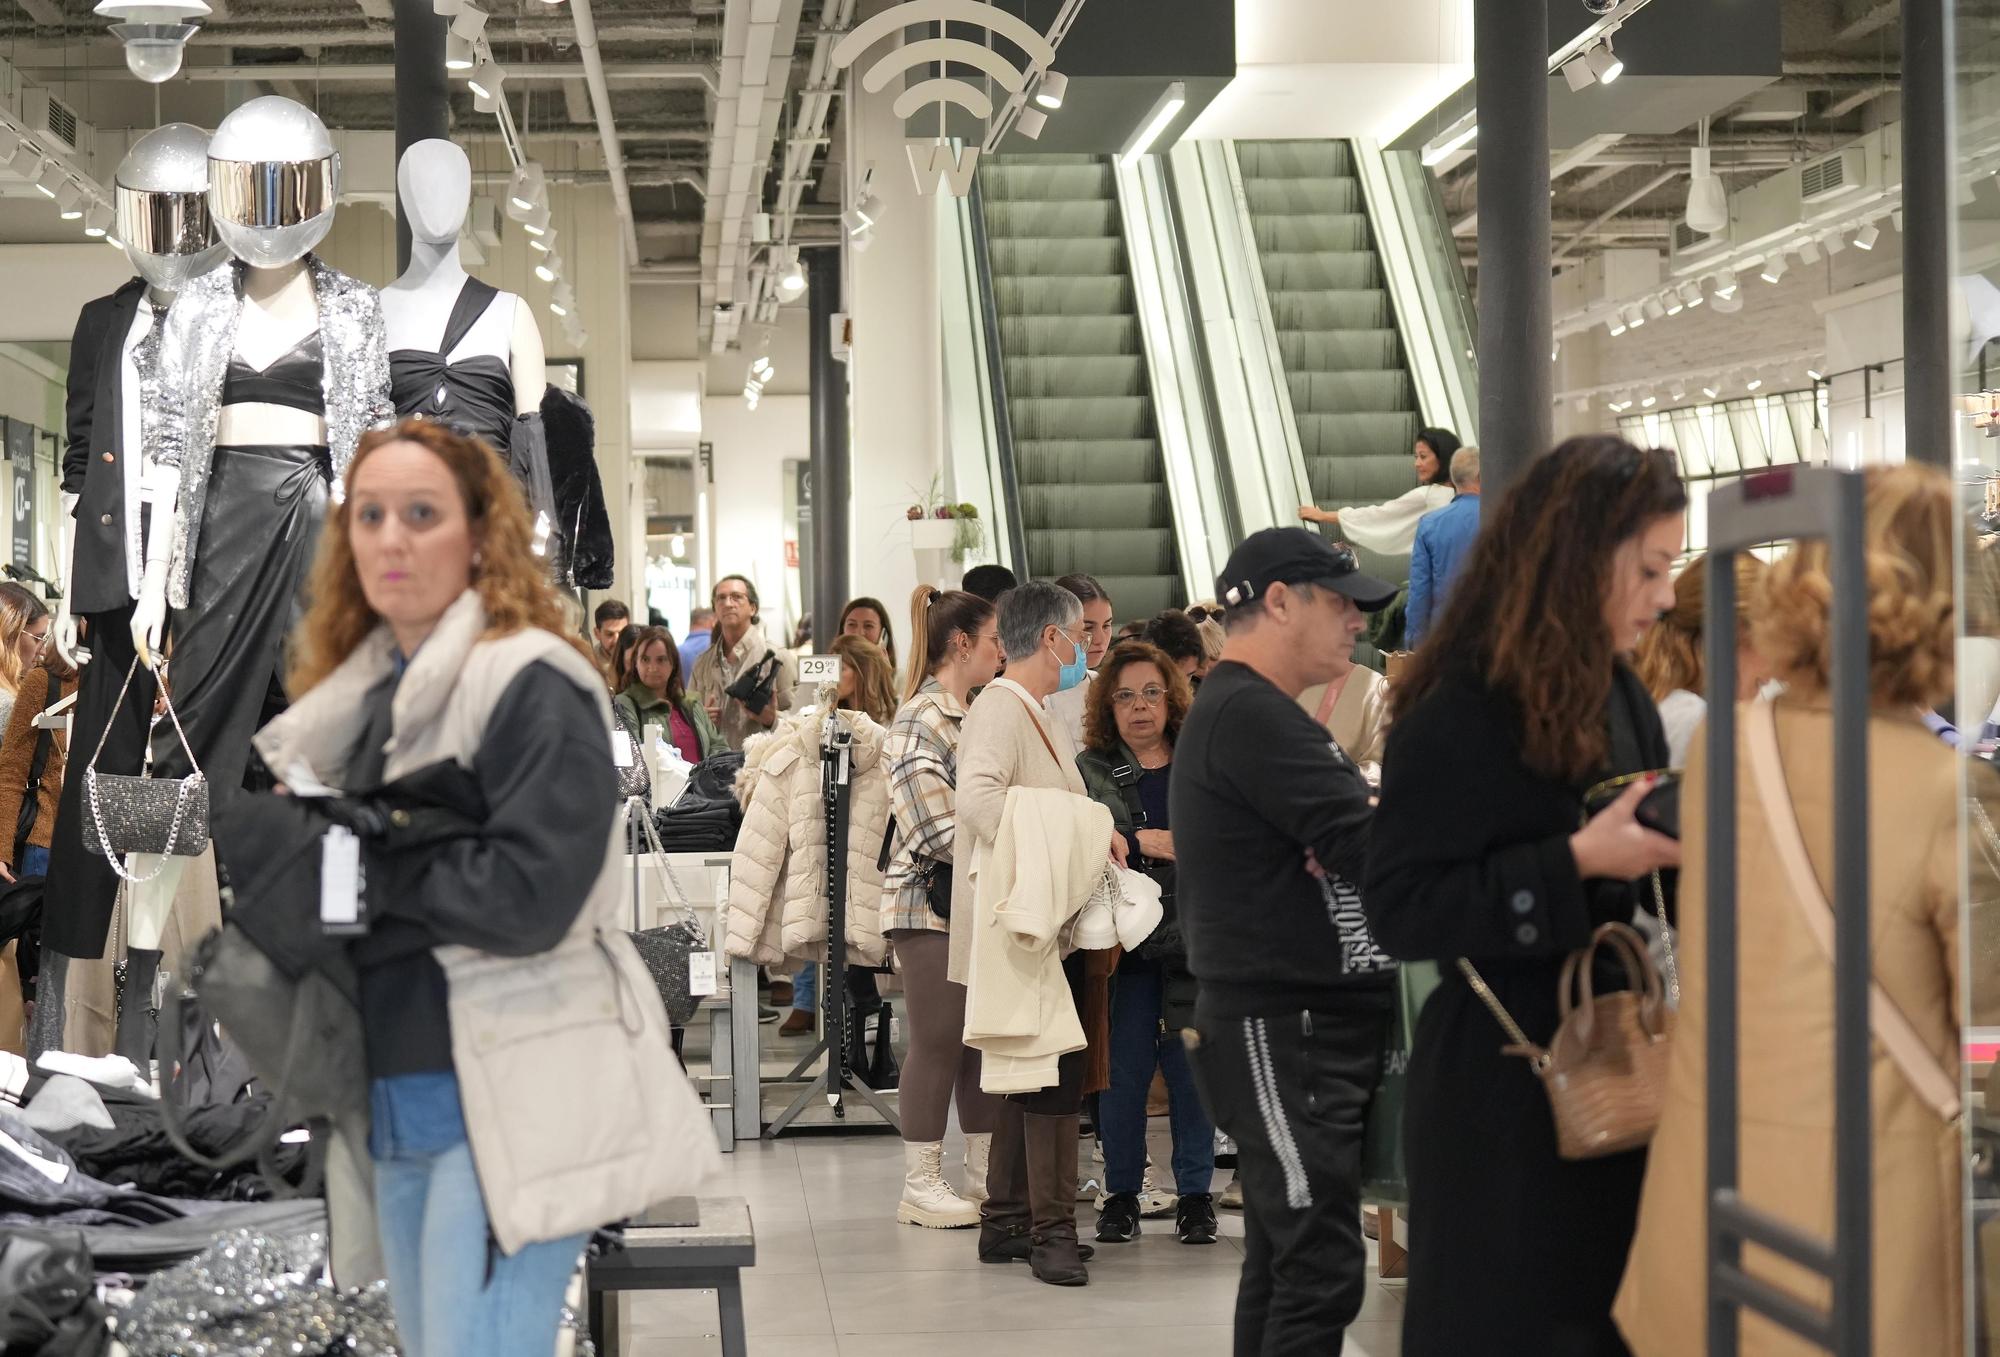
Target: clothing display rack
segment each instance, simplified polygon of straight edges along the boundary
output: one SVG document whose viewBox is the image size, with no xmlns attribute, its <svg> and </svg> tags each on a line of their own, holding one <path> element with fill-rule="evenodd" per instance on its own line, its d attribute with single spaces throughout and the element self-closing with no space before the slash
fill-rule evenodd
<svg viewBox="0 0 2000 1357">
<path fill-rule="evenodd" d="M 1709 779 L 1704 828 L 1707 839 L 1707 1190 L 1710 1357 L 1737 1357 L 1742 1310 L 1754 1311 L 1837 1357 L 1870 1357 L 1872 1335 L 1872 1194 L 1868 757 L 1870 686 L 1862 473 L 1793 465 L 1755 474 L 1712 491 L 1708 502 L 1711 559 L 1706 579 L 1706 617 L 1736 617 L 1735 558 L 1757 544 L 1789 539 L 1827 539 L 1831 580 L 1831 688 L 1833 732 L 1834 1092 L 1834 1233 L 1827 1241 L 1746 1202 L 1739 1191 L 1737 711 L 1730 701 L 1710 704 L 1706 736 Z M 1832 1304 L 1823 1310 L 1745 1271 L 1742 1258 L 1746 1241 L 1828 1279 Z M 1705 642 L 1709 692 L 1737 691 L 1737 636 L 1734 628 L 1710 627 Z"/>
<path fill-rule="evenodd" d="M 821 688 L 818 702 L 824 712 L 820 748 L 826 843 L 828 917 L 826 970 L 820 996 L 822 1027 L 817 1043 L 792 1070 L 792 1080 L 804 1075 L 823 1052 L 827 1058 L 823 1075 L 813 1078 L 764 1134 L 771 1139 L 783 1133 L 822 1091 L 835 1119 L 846 1120 L 845 1094 L 849 1090 L 861 1096 L 899 1134 L 901 1127 L 896 1111 L 849 1066 L 849 1026 L 856 1018 L 846 987 L 847 847 L 849 832 L 852 759 L 852 729 L 835 706 L 835 695 L 830 685 Z"/>
</svg>

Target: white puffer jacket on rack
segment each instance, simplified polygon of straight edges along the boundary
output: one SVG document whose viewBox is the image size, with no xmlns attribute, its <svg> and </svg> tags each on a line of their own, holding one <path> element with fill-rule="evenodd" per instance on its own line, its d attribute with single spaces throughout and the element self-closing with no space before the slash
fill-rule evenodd
<svg viewBox="0 0 2000 1357">
<path fill-rule="evenodd" d="M 821 776 L 821 717 L 811 712 L 783 718 L 772 732 L 750 739 L 734 789 L 746 812 L 732 858 L 726 952 L 765 966 L 825 959 L 828 919 L 825 807 Z M 846 940 L 849 962 L 881 966 L 887 950 L 880 928 L 880 902 L 885 874 L 876 866 L 889 815 L 888 769 L 882 754 L 886 730 L 863 713 L 842 712 L 852 731 L 847 868 Z"/>
</svg>

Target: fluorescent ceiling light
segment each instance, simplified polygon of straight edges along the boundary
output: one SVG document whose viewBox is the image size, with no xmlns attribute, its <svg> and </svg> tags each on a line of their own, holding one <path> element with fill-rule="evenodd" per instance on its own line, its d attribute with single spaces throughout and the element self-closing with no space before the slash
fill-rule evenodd
<svg viewBox="0 0 2000 1357">
<path fill-rule="evenodd" d="M 1122 152 L 1121 163 L 1127 167 L 1134 165 L 1151 150 L 1154 144 L 1181 113 L 1186 104 L 1186 88 L 1184 82 L 1176 81 L 1169 84 Z"/>
<path fill-rule="evenodd" d="M 1035 102 L 1046 109 L 1055 110 L 1062 108 L 1067 86 L 1067 76 L 1060 72 L 1051 70 L 1044 74 L 1035 91 Z"/>
<path fill-rule="evenodd" d="M 1434 167 L 1477 139 L 1478 126 L 1475 114 L 1467 114 L 1459 123 L 1424 145 L 1420 159 L 1425 167 Z"/>
</svg>

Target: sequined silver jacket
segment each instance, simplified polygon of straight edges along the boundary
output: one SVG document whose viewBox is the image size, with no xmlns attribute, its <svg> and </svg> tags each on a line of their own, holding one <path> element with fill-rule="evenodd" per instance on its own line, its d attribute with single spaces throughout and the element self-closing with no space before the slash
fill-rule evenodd
<svg viewBox="0 0 2000 1357">
<path fill-rule="evenodd" d="M 188 606 L 188 588 L 198 541 L 227 365 L 235 351 L 246 264 L 234 259 L 188 283 L 175 299 L 162 342 L 160 396 L 156 409 L 147 412 L 145 434 L 159 464 L 179 468 L 179 493 L 169 600 L 176 609 Z M 328 446 L 336 483 L 343 476 L 363 431 L 394 418 L 384 326 L 378 290 L 307 255 L 319 314 Z"/>
</svg>

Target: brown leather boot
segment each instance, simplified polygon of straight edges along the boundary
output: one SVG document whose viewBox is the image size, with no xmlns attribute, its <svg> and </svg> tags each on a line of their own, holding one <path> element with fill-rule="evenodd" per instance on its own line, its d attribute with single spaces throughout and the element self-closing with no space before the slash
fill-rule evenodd
<svg viewBox="0 0 2000 1357">
<path fill-rule="evenodd" d="M 981 1217 L 978 1256 L 983 1263 L 1003 1263 L 1027 1260 L 1029 1253 L 1028 1234 L 1032 1219 L 1028 1202 L 1024 1115 L 1018 1103 L 1003 1099 L 993 1134 L 989 1153 L 986 1182 L 988 1197 L 980 1206 Z"/>
<path fill-rule="evenodd" d="M 1079 1124 L 1077 1115 L 1030 1115 L 1023 1118 L 1027 1151 L 1027 1187 L 1032 1218 L 1029 1263 L 1037 1279 L 1061 1287 L 1087 1285 L 1089 1276 L 1079 1251 L 1075 1217 L 1079 1140 Z"/>
</svg>

